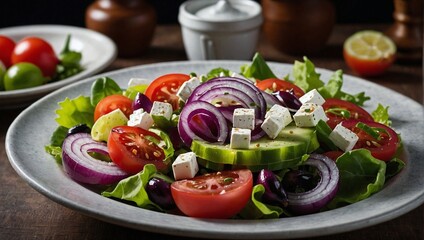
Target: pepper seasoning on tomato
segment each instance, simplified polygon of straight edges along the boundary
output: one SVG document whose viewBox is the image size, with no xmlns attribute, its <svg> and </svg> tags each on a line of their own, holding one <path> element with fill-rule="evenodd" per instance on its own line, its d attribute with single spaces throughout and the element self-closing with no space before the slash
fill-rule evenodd
<svg viewBox="0 0 424 240">
<path fill-rule="evenodd" d="M 372 156 L 383 161 L 389 161 L 393 158 L 396 153 L 399 142 L 399 139 L 395 131 L 389 127 L 383 124 L 372 121 L 356 120 L 347 120 L 340 123 L 345 127 L 354 132 L 359 138 L 353 149 L 358 149 L 362 148 L 370 150 Z M 357 126 L 361 122 L 371 128 L 377 136 L 373 136 Z"/>
<path fill-rule="evenodd" d="M 343 121 L 347 120 L 352 119 L 358 120 L 373 121 L 373 117 L 363 108 L 353 103 L 344 100 L 332 98 L 328 98 L 322 106 L 328 118 L 327 124 L 333 129 L 334 129 L 336 125 Z"/>
</svg>

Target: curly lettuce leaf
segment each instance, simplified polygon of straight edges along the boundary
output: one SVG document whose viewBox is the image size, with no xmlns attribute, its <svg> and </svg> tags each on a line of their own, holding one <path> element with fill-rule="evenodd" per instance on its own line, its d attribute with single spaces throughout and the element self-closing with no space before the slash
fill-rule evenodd
<svg viewBox="0 0 424 240">
<path fill-rule="evenodd" d="M 92 84 L 91 89 L 91 97 L 90 99 L 92 106 L 96 106 L 99 101 L 105 97 L 111 95 L 118 94 L 122 94 L 122 91 L 118 84 L 112 79 L 108 77 L 102 77 L 100 78 L 99 78 Z"/>
<path fill-rule="evenodd" d="M 142 171 L 137 174 L 131 176 L 122 180 L 110 191 L 106 190 L 101 193 L 102 196 L 116 198 L 135 203 L 139 207 L 151 210 L 158 210 L 163 211 L 158 205 L 152 202 L 149 198 L 145 188 L 149 180 L 154 176 L 158 174 L 156 167 L 152 164 L 148 164 L 144 166 Z"/>
<path fill-rule="evenodd" d="M 144 93 L 148 86 L 148 85 L 143 84 L 141 85 L 137 85 L 128 87 L 123 93 L 123 95 L 133 100 L 135 99 L 137 94 L 140 92 L 140 93 Z"/>
<path fill-rule="evenodd" d="M 283 208 L 276 206 L 266 204 L 261 201 L 263 195 L 265 191 L 263 184 L 258 184 L 253 187 L 251 198 L 249 201 L 239 214 L 239 217 L 246 219 L 264 219 L 279 218 L 280 215 L 284 213 Z"/>
<path fill-rule="evenodd" d="M 50 145 L 45 145 L 45 150 L 48 154 L 52 155 L 58 164 L 62 164 L 62 147 L 61 147 L 65 138 L 66 137 L 68 132 L 68 128 L 61 126 L 59 126 L 53 133 L 50 139 Z"/>
<path fill-rule="evenodd" d="M 342 91 L 343 81 L 343 74 L 342 70 L 338 70 L 334 72 L 331 76 L 329 80 L 326 85 L 320 78 L 320 74 L 316 72 L 314 64 L 306 57 L 304 57 L 304 62 L 296 61 L 293 67 L 292 73 L 293 77 L 293 83 L 300 87 L 306 92 L 316 89 L 325 99 L 330 98 L 336 98 L 348 101 L 354 103 L 358 105 L 363 106 L 366 101 L 370 99 L 370 97 L 366 96 L 364 92 L 359 93 L 354 95 Z"/>
<path fill-rule="evenodd" d="M 385 107 L 381 104 L 379 103 L 377 107 L 371 114 L 374 120 L 375 121 L 388 126 L 391 126 L 392 122 L 389 118 L 389 114 L 388 112 L 389 106 Z"/>
<path fill-rule="evenodd" d="M 94 107 L 90 104 L 90 97 L 80 96 L 79 97 L 72 99 L 67 98 L 63 101 L 58 103 L 60 108 L 56 110 L 57 118 L 55 119 L 58 124 L 63 127 L 70 128 L 76 125 L 81 124 L 85 124 L 91 128 L 94 123 L 93 117 L 94 113 Z"/>
<path fill-rule="evenodd" d="M 306 57 L 304 57 L 304 62 L 296 61 L 295 60 L 294 65 L 292 71 L 292 77 L 294 78 L 293 83 L 300 87 L 301 88 L 306 92 L 307 92 L 313 89 L 317 89 L 323 86 L 324 86 L 324 82 L 320 80 L 320 74 L 319 74 L 315 71 L 315 67 L 313 63 Z"/>
<path fill-rule="evenodd" d="M 250 78 L 257 79 L 261 80 L 269 78 L 276 78 L 275 74 L 271 70 L 266 62 L 263 58 L 259 53 L 256 53 L 253 58 L 251 64 L 248 64 L 241 66 L 241 74 L 247 78 Z"/>
<path fill-rule="evenodd" d="M 386 166 L 385 162 L 377 159 L 372 156 L 369 150 L 363 149 L 358 149 L 345 153 L 337 159 L 336 163 L 340 173 L 339 189 L 335 197 L 327 207 L 331 209 L 360 201 L 367 198 L 382 189 L 385 182 Z"/>
</svg>

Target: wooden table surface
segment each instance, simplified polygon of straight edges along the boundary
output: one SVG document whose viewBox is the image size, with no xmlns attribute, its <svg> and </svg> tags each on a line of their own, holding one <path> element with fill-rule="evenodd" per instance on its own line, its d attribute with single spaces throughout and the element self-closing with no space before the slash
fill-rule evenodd
<svg viewBox="0 0 424 240">
<path fill-rule="evenodd" d="M 12 110 L 0 110 L 0 239 L 140 239 L 188 239 L 181 237 L 162 235 L 139 231 L 111 224 L 88 217 L 54 202 L 31 188 L 24 180 L 19 177 L 9 163 L 5 150 L 5 136 L 9 126 L 22 109 L 14 109 Z M 421 206 L 395 219 L 373 226 L 359 230 L 335 235 L 319 237 L 314 239 L 341 239 L 345 240 L 354 239 L 424 239 L 424 205 Z M 175 25 L 158 26 L 151 48 L 145 55 L 130 59 L 116 59 L 106 71 L 114 70 L 131 66 L 157 62 L 187 60 L 185 53 L 179 26 Z M 421 103 L 423 99 L 422 72 L 422 62 L 417 63 L 395 63 L 385 75 L 377 78 L 368 79 L 399 92 Z M 317 67 L 334 70 L 341 69 L 347 74 L 355 75 L 345 64 L 342 57 L 342 42 L 351 34 L 359 30 L 367 29 L 386 30 L 388 25 L 337 25 L 325 49 L 318 55 L 309 57 Z M 291 63 L 295 60 L 300 60 L 302 56 L 290 56 L 277 52 L 262 38 L 258 50 L 266 60 L 287 63 Z"/>
</svg>

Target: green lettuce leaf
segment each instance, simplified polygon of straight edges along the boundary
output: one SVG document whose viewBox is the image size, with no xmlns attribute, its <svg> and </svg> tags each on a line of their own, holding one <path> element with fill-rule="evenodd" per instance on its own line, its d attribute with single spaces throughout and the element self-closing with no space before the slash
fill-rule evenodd
<svg viewBox="0 0 424 240">
<path fill-rule="evenodd" d="M 338 158 L 336 163 L 340 173 L 339 189 L 335 197 L 327 207 L 331 209 L 354 203 L 362 200 L 381 190 L 385 182 L 386 166 L 385 162 L 377 159 L 372 156 L 369 150 L 363 149 L 357 149 L 343 154 L 343 155 Z"/>
<path fill-rule="evenodd" d="M 123 93 L 123 95 L 133 100 L 134 100 L 138 92 L 143 93 L 144 93 L 148 86 L 149 85 L 136 85 L 134 86 L 128 87 Z"/>
<path fill-rule="evenodd" d="M 112 79 L 108 77 L 102 77 L 100 78 L 99 78 L 92 84 L 91 89 L 91 97 L 90 99 L 92 106 L 96 106 L 99 101 L 105 97 L 111 95 L 118 94 L 122 94 L 122 91 L 118 84 Z"/>
<path fill-rule="evenodd" d="M 276 78 L 275 74 L 271 70 L 268 65 L 263 58 L 258 52 L 254 56 L 252 61 L 250 65 L 248 64 L 241 66 L 241 74 L 247 78 L 259 79 L 261 80 L 269 78 Z"/>
<path fill-rule="evenodd" d="M 93 117 L 94 113 L 94 107 L 90 104 L 90 97 L 80 96 L 79 97 L 72 99 L 67 98 L 63 101 L 58 103 L 60 108 L 56 110 L 57 118 L 55 119 L 58 124 L 63 127 L 70 128 L 78 124 L 85 124 L 91 128 L 94 123 Z"/>
<path fill-rule="evenodd" d="M 152 202 L 149 198 L 145 188 L 149 180 L 154 176 L 158 174 L 156 167 L 152 164 L 148 164 L 144 166 L 142 171 L 137 174 L 131 176 L 120 181 L 113 189 L 104 191 L 100 194 L 106 197 L 110 197 L 120 199 L 127 201 L 133 202 L 139 207 L 152 210 L 156 210 L 163 211 L 158 205 Z"/>
<path fill-rule="evenodd" d="M 58 164 L 62 165 L 62 148 L 58 146 L 48 145 L 45 146 L 45 151 L 52 156 L 53 156 L 57 163 Z"/>
<path fill-rule="evenodd" d="M 258 184 L 253 187 L 251 198 L 249 201 L 239 214 L 239 217 L 246 219 L 264 219 L 279 218 L 280 215 L 284 213 L 283 208 L 276 206 L 266 204 L 261 202 L 261 199 L 265 191 L 263 184 Z"/>
<path fill-rule="evenodd" d="M 398 158 L 393 158 L 393 159 L 387 162 L 386 163 L 386 172 L 385 177 L 386 175 L 386 180 L 398 174 L 405 166 L 406 165 L 405 162 Z"/>
<path fill-rule="evenodd" d="M 324 82 L 320 80 L 320 74 L 319 74 L 315 71 L 315 67 L 313 63 L 306 57 L 304 57 L 304 62 L 296 61 L 295 60 L 294 65 L 292 71 L 293 83 L 300 87 L 301 88 L 306 92 L 307 92 L 313 89 L 317 89 L 323 86 L 324 86 Z"/>
<path fill-rule="evenodd" d="M 388 112 L 389 106 L 385 107 L 383 105 L 379 103 L 377 107 L 371 114 L 374 120 L 375 121 L 388 126 L 391 126 L 392 123 L 390 119 L 389 118 L 389 114 Z"/>
</svg>

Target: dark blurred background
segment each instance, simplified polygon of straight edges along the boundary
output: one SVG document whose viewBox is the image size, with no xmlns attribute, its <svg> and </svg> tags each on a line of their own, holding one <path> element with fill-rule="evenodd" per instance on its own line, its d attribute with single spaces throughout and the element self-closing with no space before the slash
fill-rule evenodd
<svg viewBox="0 0 424 240">
<path fill-rule="evenodd" d="M 22 25 L 39 24 L 60 24 L 78 26 L 85 26 L 84 20 L 85 10 L 94 0 L 16 0 L 12 1 L 8 0 L 3 0 L 0 9 L 0 28 Z M 337 23 L 387 23 L 393 21 L 392 15 L 394 7 L 392 0 L 333 0 L 337 13 Z M 178 7 L 184 0 L 148 0 L 156 9 L 159 24 L 177 23 Z"/>
</svg>

